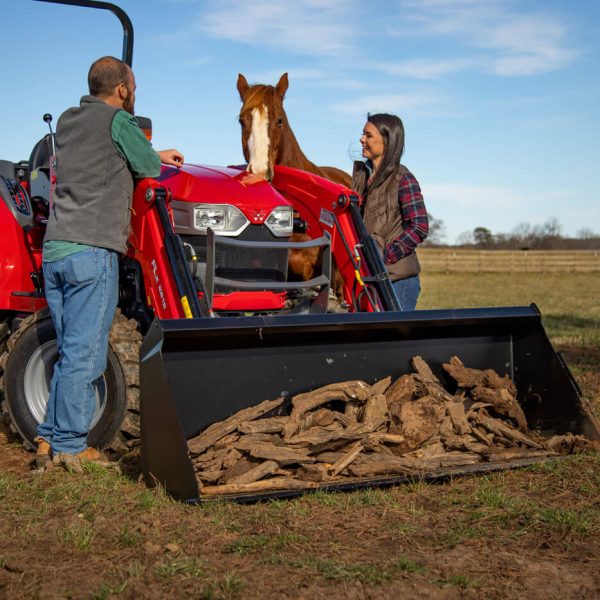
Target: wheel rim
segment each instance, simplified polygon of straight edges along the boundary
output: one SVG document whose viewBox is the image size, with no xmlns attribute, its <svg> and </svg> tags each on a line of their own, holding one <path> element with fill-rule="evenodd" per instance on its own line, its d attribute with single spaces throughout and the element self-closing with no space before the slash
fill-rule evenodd
<svg viewBox="0 0 600 600">
<path fill-rule="evenodd" d="M 27 407 L 38 424 L 43 422 L 50 393 L 50 386 L 53 370 L 58 357 L 56 341 L 52 340 L 40 345 L 31 356 L 26 366 L 24 380 L 24 390 Z M 95 402 L 94 413 L 90 429 L 94 427 L 101 417 L 106 403 L 106 383 L 104 374 L 95 384 Z"/>
</svg>

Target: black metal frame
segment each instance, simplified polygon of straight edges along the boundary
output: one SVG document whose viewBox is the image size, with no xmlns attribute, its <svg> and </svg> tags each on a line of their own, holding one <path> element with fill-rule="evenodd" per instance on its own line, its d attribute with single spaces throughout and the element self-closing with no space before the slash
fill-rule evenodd
<svg viewBox="0 0 600 600">
<path fill-rule="evenodd" d="M 331 242 L 329 237 L 325 236 L 305 242 L 275 241 L 264 242 L 243 240 L 222 236 L 217 236 L 209 226 L 207 233 L 206 285 L 205 290 L 210 308 L 213 299 L 215 286 L 241 290 L 279 290 L 292 291 L 318 287 L 319 290 L 315 298 L 306 304 L 301 304 L 300 308 L 292 312 L 325 313 L 327 309 L 331 282 Z M 320 275 L 309 280 L 296 282 L 264 280 L 254 281 L 224 278 L 216 275 L 216 244 L 237 248 L 296 249 L 322 247 L 322 267 Z"/>
<path fill-rule="evenodd" d="M 66 5 L 79 6 L 89 8 L 107 10 L 115 14 L 121 23 L 123 30 L 123 43 L 122 60 L 131 67 L 132 65 L 134 34 L 132 22 L 124 10 L 114 4 L 108 2 L 93 0 L 36 0 L 34 1 Z"/>
</svg>

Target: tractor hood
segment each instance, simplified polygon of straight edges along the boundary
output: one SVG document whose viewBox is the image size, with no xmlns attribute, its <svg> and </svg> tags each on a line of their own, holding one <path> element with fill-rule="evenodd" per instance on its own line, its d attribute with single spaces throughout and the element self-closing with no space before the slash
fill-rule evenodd
<svg viewBox="0 0 600 600">
<path fill-rule="evenodd" d="M 161 174 L 156 180 L 171 190 L 173 201 L 175 206 L 180 202 L 200 204 L 230 204 L 240 209 L 252 224 L 262 224 L 274 208 L 292 205 L 267 181 L 245 186 L 241 181 L 246 172 L 243 168 L 203 166 L 185 164 L 181 169 L 163 166 Z"/>
</svg>

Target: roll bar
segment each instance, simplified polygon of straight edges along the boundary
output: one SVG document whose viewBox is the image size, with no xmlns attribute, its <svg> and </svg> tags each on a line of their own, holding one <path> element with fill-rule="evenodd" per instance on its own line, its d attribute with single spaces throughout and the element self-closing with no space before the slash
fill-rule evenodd
<svg viewBox="0 0 600 600">
<path fill-rule="evenodd" d="M 117 16 L 121 23 L 123 28 L 123 47 L 122 60 L 131 67 L 132 65 L 133 47 L 134 35 L 132 22 L 123 9 L 109 2 L 93 0 L 34 0 L 34 1 L 68 5 L 80 6 L 88 8 L 102 9 L 110 11 Z"/>
</svg>

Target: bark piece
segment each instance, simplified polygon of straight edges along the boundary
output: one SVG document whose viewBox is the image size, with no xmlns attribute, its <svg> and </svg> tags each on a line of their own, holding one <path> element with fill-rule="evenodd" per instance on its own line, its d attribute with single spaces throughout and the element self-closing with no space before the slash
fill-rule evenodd
<svg viewBox="0 0 600 600">
<path fill-rule="evenodd" d="M 382 454 L 370 454 L 361 456 L 347 467 L 349 473 L 353 476 L 360 477 L 387 475 L 414 474 L 418 471 L 418 461 L 397 456 L 389 456 Z"/>
<path fill-rule="evenodd" d="M 223 473 L 218 482 L 222 484 L 227 483 L 232 479 L 241 475 L 249 471 L 257 466 L 261 462 L 257 460 L 252 458 L 242 457 L 239 461 L 223 472 Z"/>
<path fill-rule="evenodd" d="M 290 417 L 284 416 L 279 416 L 275 417 L 270 417 L 242 423 L 238 426 L 238 431 L 245 434 L 266 433 L 279 433 L 283 431 L 283 427 Z"/>
<path fill-rule="evenodd" d="M 284 426 L 283 435 L 287 438 L 296 434 L 300 429 L 301 422 L 304 414 L 319 407 L 326 403 L 334 401 L 353 402 L 358 402 L 362 404 L 369 396 L 371 387 L 363 381 L 355 380 L 344 382 L 336 383 L 321 387 L 313 391 L 296 395 L 292 399 L 292 404 L 293 408 L 288 423 Z"/>
<path fill-rule="evenodd" d="M 367 400 L 364 407 L 363 418 L 363 422 L 370 422 L 374 420 L 380 420 L 382 419 L 387 420 L 388 416 L 388 406 L 386 397 L 382 394 L 370 396 Z"/>
<path fill-rule="evenodd" d="M 414 356 L 411 361 L 414 369 L 420 376 L 423 382 L 433 383 L 441 385 L 439 380 L 434 374 L 427 362 L 419 356 Z"/>
<path fill-rule="evenodd" d="M 213 486 L 204 486 L 202 489 L 202 495 L 211 496 L 217 495 L 236 494 L 282 490 L 292 490 L 315 489 L 319 487 L 317 483 L 309 481 L 301 481 L 290 478 L 271 478 L 245 484 L 229 484 Z"/>
<path fill-rule="evenodd" d="M 539 450 L 527 448 L 489 448 L 486 452 L 482 454 L 483 458 L 488 462 L 507 462 L 514 460 L 525 458 L 540 458 L 556 456 L 559 454 L 558 453 L 550 450 L 541 449 Z"/>
<path fill-rule="evenodd" d="M 252 457 L 276 461 L 279 465 L 283 465 L 309 463 L 313 463 L 316 459 L 301 451 L 283 446 L 276 446 L 272 444 L 262 442 L 258 442 L 249 449 L 249 453 Z"/>
<path fill-rule="evenodd" d="M 394 451 L 398 450 L 401 453 L 417 448 L 439 432 L 439 425 L 443 415 L 443 408 L 439 401 L 429 395 L 413 402 L 404 403 L 401 407 L 399 418 L 400 424 L 397 426 L 391 425 L 388 432 L 403 435 L 406 439 L 405 445 L 396 447 Z"/>
<path fill-rule="evenodd" d="M 354 440 L 362 438 L 365 435 L 371 433 L 379 428 L 386 423 L 386 419 L 377 419 L 375 418 L 366 423 L 360 423 L 347 428 L 328 429 L 322 428 L 313 428 L 308 432 L 294 436 L 285 441 L 289 445 L 304 447 L 327 443 L 337 440 Z"/>
<path fill-rule="evenodd" d="M 488 387 L 494 389 L 506 389 L 512 396 L 516 395 L 516 387 L 508 375 L 502 377 L 492 369 L 481 370 L 466 367 L 458 357 L 454 356 L 449 362 L 442 365 L 443 369 L 456 381 L 458 386 L 462 388 L 469 389 L 479 386 Z"/>
<path fill-rule="evenodd" d="M 198 436 L 188 441 L 188 449 L 191 454 L 199 454 L 219 440 L 237 429 L 238 425 L 244 422 L 253 420 L 277 408 L 283 404 L 285 398 L 281 397 L 274 400 L 267 400 L 255 406 L 243 409 L 232 415 L 228 418 L 212 425 L 207 428 Z"/>
<path fill-rule="evenodd" d="M 527 431 L 527 422 L 523 411 L 515 397 L 506 389 L 494 389 L 482 386 L 477 386 L 470 391 L 473 398 L 478 401 L 490 404 L 499 415 L 513 419 L 521 431 Z"/>
<path fill-rule="evenodd" d="M 322 463 L 316 463 L 314 464 L 305 465 L 297 470 L 295 475 L 297 479 L 304 481 L 320 482 L 330 480 L 332 479 L 328 471 L 330 467 L 329 465 Z"/>
<path fill-rule="evenodd" d="M 334 423 L 336 420 L 334 411 L 323 408 L 308 413 L 301 419 L 299 426 L 299 431 L 302 432 L 306 431 L 314 427 L 325 427 Z"/>
<path fill-rule="evenodd" d="M 446 406 L 446 410 L 451 419 L 454 430 L 458 435 L 464 435 L 470 432 L 471 428 L 468 422 L 462 402 L 453 402 L 455 403 L 450 403 Z"/>
<path fill-rule="evenodd" d="M 259 480 L 266 476 L 271 474 L 279 468 L 279 464 L 275 461 L 271 460 L 267 460 L 243 473 L 230 479 L 228 483 L 231 484 L 248 484 Z"/>
<path fill-rule="evenodd" d="M 387 399 L 390 410 L 391 412 L 394 405 L 398 407 L 405 402 L 412 401 L 414 398 L 416 391 L 416 386 L 415 381 L 411 375 L 405 374 L 397 380 L 386 390 L 385 395 Z"/>
<path fill-rule="evenodd" d="M 391 376 L 389 376 L 376 382 L 371 386 L 370 395 L 374 395 L 385 394 L 391 383 Z"/>
<path fill-rule="evenodd" d="M 600 450 L 600 442 L 596 441 L 590 440 L 580 435 L 576 435 L 569 433 L 564 435 L 557 435 L 553 436 L 544 442 L 544 446 L 551 450 L 564 454 L 572 454 L 584 451 Z"/>
<path fill-rule="evenodd" d="M 283 445 L 284 443 L 282 439 L 279 435 L 275 434 L 255 433 L 257 434 L 250 434 L 241 436 L 239 440 L 234 443 L 234 448 L 243 451 L 248 451 L 257 444 L 265 443 L 275 445 Z"/>
<path fill-rule="evenodd" d="M 331 476 L 335 476 L 340 473 L 357 458 L 364 448 L 361 442 L 357 442 L 351 446 L 347 453 L 340 459 L 333 464 L 329 471 Z"/>
<path fill-rule="evenodd" d="M 197 476 L 202 482 L 215 483 L 223 476 L 224 472 L 223 470 L 211 470 L 207 471 L 199 471 Z"/>
<path fill-rule="evenodd" d="M 507 438 L 536 449 L 542 449 L 542 445 L 541 445 L 519 431 L 507 425 L 498 419 L 494 419 L 486 416 L 480 415 L 477 420 L 477 421 L 492 433 L 498 436 Z"/>
<path fill-rule="evenodd" d="M 240 435 L 236 432 L 230 434 L 225 436 L 219 440 L 212 446 L 214 450 L 225 448 L 232 444 L 239 439 Z"/>
</svg>

